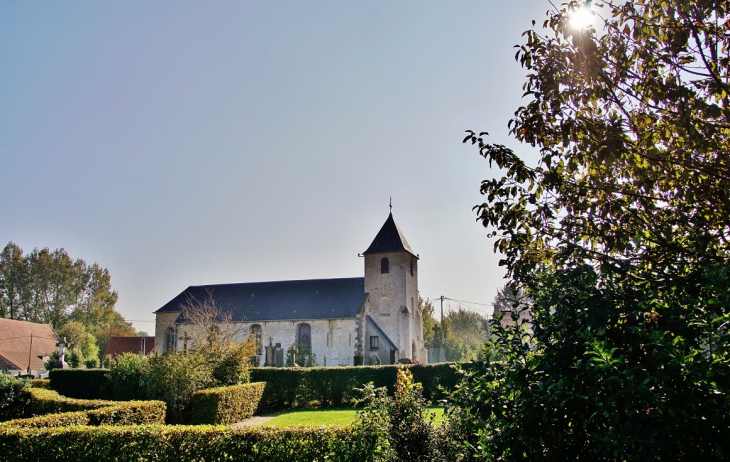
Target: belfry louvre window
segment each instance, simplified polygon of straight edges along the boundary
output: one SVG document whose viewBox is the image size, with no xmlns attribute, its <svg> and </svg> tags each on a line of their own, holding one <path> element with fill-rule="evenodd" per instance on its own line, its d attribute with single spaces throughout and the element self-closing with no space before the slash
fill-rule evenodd
<svg viewBox="0 0 730 462">
<path fill-rule="evenodd" d="M 377 336 L 370 336 L 370 348 L 371 350 L 375 350 L 379 349 L 379 337 Z"/>
<path fill-rule="evenodd" d="M 381 260 L 381 274 L 385 274 L 389 273 L 389 262 L 388 258 L 384 258 L 382 259 Z"/>
</svg>

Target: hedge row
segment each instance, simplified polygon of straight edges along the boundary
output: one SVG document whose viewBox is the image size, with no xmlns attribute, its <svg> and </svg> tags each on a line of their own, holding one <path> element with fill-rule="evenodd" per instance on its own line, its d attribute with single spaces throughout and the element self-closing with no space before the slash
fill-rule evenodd
<svg viewBox="0 0 730 462">
<path fill-rule="evenodd" d="M 113 405 L 92 410 L 49 414 L 36 417 L 13 420 L 0 424 L 0 428 L 41 428 L 60 427 L 76 425 L 87 425 L 91 426 L 108 425 L 129 425 L 164 424 L 165 420 L 166 407 L 165 403 L 158 401 L 130 401 L 128 402 L 118 402 Z"/>
<path fill-rule="evenodd" d="M 266 387 L 261 402 L 263 407 L 271 409 L 294 407 L 327 406 L 351 405 L 362 396 L 358 390 L 368 383 L 373 382 L 376 387 L 387 387 L 392 395 L 398 368 L 403 366 L 381 366 L 290 368 L 251 368 L 251 380 L 266 382 Z M 422 383 L 424 397 L 429 401 L 434 402 L 446 397 L 443 390 L 452 391 L 460 378 L 450 363 L 441 363 L 432 365 L 405 365 L 413 373 L 414 381 Z"/>
<path fill-rule="evenodd" d="M 114 401 L 77 399 L 61 396 L 57 391 L 35 388 L 30 388 L 30 414 L 34 416 L 70 412 L 91 410 L 115 405 L 119 403 Z"/>
<path fill-rule="evenodd" d="M 392 394 L 398 365 L 378 366 L 294 368 L 251 368 L 251 382 L 267 382 L 261 405 L 271 409 L 289 407 L 329 406 L 351 405 L 361 395 L 355 390 L 372 381 L 378 387 L 387 387 Z M 76 398 L 95 399 L 107 397 L 108 369 L 72 370 L 52 370 L 50 376 L 52 389 L 65 396 Z M 460 378 L 450 363 L 441 363 L 432 365 L 405 365 L 413 373 L 414 381 L 422 383 L 425 399 L 434 402 L 444 398 L 444 392 L 440 389 L 453 390 Z"/>
<path fill-rule="evenodd" d="M 201 390 L 193 394 L 191 403 L 192 411 L 191 424 L 225 424 L 237 422 L 252 416 L 257 409 L 266 385 L 260 382 Z"/>
<path fill-rule="evenodd" d="M 0 428 L 0 462 L 13 462 L 23 460 L 35 460 L 65 462 L 97 462 L 101 460 L 129 461 L 152 460 L 163 462 L 168 461 L 252 461 L 261 462 L 342 461 L 374 460 L 369 445 L 358 442 L 349 428 L 331 427 L 310 428 L 298 427 L 284 429 L 268 428 L 237 429 L 223 426 L 151 426 L 126 426 L 76 427 L 37 429 Z"/>
<path fill-rule="evenodd" d="M 33 388 L 46 389 L 51 389 L 50 384 L 50 380 L 48 379 L 32 379 L 31 382 Z"/>
<path fill-rule="evenodd" d="M 108 369 L 54 369 L 49 372 L 50 388 L 67 397 L 81 399 L 94 399 L 105 398 L 108 381 Z"/>
</svg>

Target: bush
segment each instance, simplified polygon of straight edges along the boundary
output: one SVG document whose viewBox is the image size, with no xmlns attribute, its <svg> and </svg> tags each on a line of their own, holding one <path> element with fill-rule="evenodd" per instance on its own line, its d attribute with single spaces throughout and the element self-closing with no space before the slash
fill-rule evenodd
<svg viewBox="0 0 730 462">
<path fill-rule="evenodd" d="M 190 421 L 190 403 L 193 393 L 199 390 L 207 388 L 213 385 L 212 369 L 208 366 L 209 360 L 200 354 L 193 352 L 187 354 L 181 353 L 147 357 L 148 368 L 143 377 L 142 386 L 147 398 L 164 401 L 167 405 L 168 423 L 185 423 Z"/>
<path fill-rule="evenodd" d="M 252 416 L 257 409 L 264 390 L 265 383 L 258 382 L 254 383 L 222 387 L 198 391 L 193 394 L 191 405 L 192 410 L 191 423 L 196 424 L 225 424 L 237 422 Z"/>
<path fill-rule="evenodd" d="M 44 389 L 51 389 L 50 384 L 50 380 L 48 379 L 32 379 L 31 381 L 31 385 L 33 388 Z"/>
<path fill-rule="evenodd" d="M 19 380 L 6 374 L 0 374 L 0 421 L 4 421 L 25 416 L 28 411 L 30 382 L 26 380 Z"/>
<path fill-rule="evenodd" d="M 129 425 L 162 424 L 165 419 L 165 403 L 157 401 L 129 401 L 121 403 L 117 402 L 112 405 L 92 410 L 49 414 L 30 418 L 14 420 L 0 424 L 1 428 L 45 428 L 78 425 L 88 425 L 92 426 L 107 425 Z"/>
<path fill-rule="evenodd" d="M 51 388 L 62 395 L 73 398 L 84 399 L 96 399 L 105 398 L 107 394 L 108 378 L 106 369 L 54 369 L 49 372 L 49 376 Z"/>
<path fill-rule="evenodd" d="M 29 388 L 30 400 L 30 415 L 35 416 L 67 412 L 90 410 L 117 404 L 118 402 L 101 400 L 87 400 L 71 398 L 59 395 L 57 391 L 52 390 Z"/>
<path fill-rule="evenodd" d="M 63 462 L 97 462 L 101 460 L 134 461 L 147 460 L 191 462 L 204 460 L 209 461 L 234 460 L 248 462 L 296 462 L 321 460 L 338 461 L 374 460 L 364 452 L 350 429 L 333 427 L 276 429 L 272 428 L 237 429 L 226 426 L 132 426 L 71 427 L 36 429 L 0 428 L 0 462 L 14 462 L 22 460 L 37 460 Z"/>
<path fill-rule="evenodd" d="M 407 461 L 412 462 L 437 460 L 446 461 L 473 461 L 473 451 L 463 442 L 458 419 L 448 419 L 455 414 L 450 413 L 442 426 L 438 427 L 434 426 L 434 416 L 428 413 L 420 384 L 413 381 L 413 376 L 406 367 L 398 369 L 395 396 L 388 396 L 385 388 L 376 388 L 370 383 L 362 390 L 366 406 L 359 414 L 358 420 L 353 424 L 353 447 L 352 460 L 361 460 L 385 462 Z"/>
<path fill-rule="evenodd" d="M 220 385 L 235 385 L 250 382 L 250 376 L 249 372 L 251 360 L 251 349 L 249 344 L 243 344 L 238 346 L 229 348 L 223 351 L 221 359 L 214 364 L 212 373 L 214 381 Z"/>
<path fill-rule="evenodd" d="M 132 400 L 145 398 L 145 394 L 142 385 L 142 378 L 147 371 L 148 367 L 148 363 L 146 358 L 134 353 L 125 353 L 109 361 L 109 369 L 107 374 L 108 386 L 108 394 L 111 399 L 118 400 Z"/>
</svg>

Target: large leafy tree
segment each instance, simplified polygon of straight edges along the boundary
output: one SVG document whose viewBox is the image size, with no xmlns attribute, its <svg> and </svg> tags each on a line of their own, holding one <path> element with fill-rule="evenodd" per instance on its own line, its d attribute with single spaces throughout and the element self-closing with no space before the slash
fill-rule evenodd
<svg viewBox="0 0 730 462">
<path fill-rule="evenodd" d="M 465 141 L 478 145 L 481 154 L 493 165 L 507 171 L 504 177 L 481 183 L 488 202 L 476 207 L 483 225 L 491 229 L 514 289 L 526 287 L 532 300 L 533 335 L 516 326 L 493 325 L 506 359 L 473 368 L 455 398 L 471 418 L 472 430 L 481 436 L 484 450 L 490 457 L 519 460 L 536 458 L 610 460 L 724 460 L 730 457 L 729 429 L 730 356 L 727 331 L 730 314 L 729 290 L 730 187 L 730 1 L 636 1 L 596 3 L 571 2 L 549 14 L 542 26 L 528 31 L 516 57 L 528 71 L 524 87 L 527 104 L 517 110 L 509 126 L 513 138 L 539 150 L 537 165 L 529 165 L 506 146 L 486 143 L 485 133 L 470 133 Z M 576 27 L 570 22 L 574 12 L 585 8 L 594 14 L 595 26 Z"/>
<path fill-rule="evenodd" d="M 91 334 L 96 340 L 99 352 L 103 354 L 110 338 L 114 336 L 135 336 L 136 331 L 114 308 L 119 294 L 112 289 L 109 271 L 96 263 L 89 265 L 82 259 L 72 259 L 64 249 L 51 250 L 47 248 L 36 249 L 25 255 L 20 247 L 10 241 L 0 254 L 0 316 L 34 322 L 49 323 L 58 330 L 70 322 L 78 322 L 86 329 L 84 335 Z M 89 354 L 96 349 L 89 346 L 84 351 L 88 360 L 97 354 Z"/>
</svg>

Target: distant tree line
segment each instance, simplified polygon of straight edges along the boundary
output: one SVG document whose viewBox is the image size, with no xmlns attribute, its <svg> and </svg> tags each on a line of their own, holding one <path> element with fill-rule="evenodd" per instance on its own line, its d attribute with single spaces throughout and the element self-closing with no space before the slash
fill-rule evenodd
<svg viewBox="0 0 730 462">
<path fill-rule="evenodd" d="M 112 289 L 109 271 L 96 263 L 90 264 L 80 258 L 73 260 L 63 248 L 52 251 L 48 248 L 36 249 L 27 254 L 16 244 L 9 242 L 0 255 L 0 317 L 39 323 L 49 323 L 62 336 L 66 336 L 73 345 L 69 354 L 71 365 L 78 366 L 87 363 L 93 366 L 99 360 L 112 336 L 133 336 L 137 334 L 134 329 L 114 308 L 118 298 L 117 292 Z"/>
<path fill-rule="evenodd" d="M 452 310 L 444 314 L 443 326 L 434 317 L 435 308 L 431 302 L 420 299 L 419 308 L 423 321 L 424 339 L 427 349 L 441 343 L 441 331 L 443 327 L 443 345 L 445 349 L 445 357 L 446 361 L 466 362 L 481 359 L 484 346 L 489 336 L 489 322 L 486 316 L 459 306 L 457 310 Z"/>
</svg>

